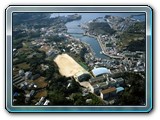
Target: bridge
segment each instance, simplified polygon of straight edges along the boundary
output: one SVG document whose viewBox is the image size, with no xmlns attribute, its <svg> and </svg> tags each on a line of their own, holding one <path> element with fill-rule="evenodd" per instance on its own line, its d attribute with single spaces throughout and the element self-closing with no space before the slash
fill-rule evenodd
<svg viewBox="0 0 160 120">
<path fill-rule="evenodd" d="M 67 27 L 67 29 L 81 29 L 78 27 Z"/>
<path fill-rule="evenodd" d="M 81 32 L 68 32 L 68 34 L 84 34 Z"/>
<path fill-rule="evenodd" d="M 69 29 L 75 30 L 75 32 L 67 32 L 70 34 L 83 34 L 83 32 L 77 32 L 79 29 L 80 31 L 82 30 L 78 27 L 67 27 L 67 30 L 71 30 Z"/>
</svg>

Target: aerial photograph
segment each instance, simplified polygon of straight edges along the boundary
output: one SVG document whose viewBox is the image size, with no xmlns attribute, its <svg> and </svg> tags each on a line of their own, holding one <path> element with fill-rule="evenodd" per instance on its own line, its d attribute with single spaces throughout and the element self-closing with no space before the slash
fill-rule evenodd
<svg viewBox="0 0 160 120">
<path fill-rule="evenodd" d="M 112 12 L 98 13 L 69 13 L 23 12 L 14 12 L 12 15 L 12 80 L 12 101 L 14 106 L 145 106 L 146 104 L 146 14 L 142 12 L 118 12 L 110 13 Z"/>
</svg>

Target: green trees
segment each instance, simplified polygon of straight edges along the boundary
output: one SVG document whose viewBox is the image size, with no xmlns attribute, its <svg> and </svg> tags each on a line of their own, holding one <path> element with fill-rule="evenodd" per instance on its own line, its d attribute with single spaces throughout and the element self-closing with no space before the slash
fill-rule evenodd
<svg viewBox="0 0 160 120">
<path fill-rule="evenodd" d="M 122 92 L 124 93 L 120 95 L 119 104 L 122 105 L 144 105 L 145 103 L 145 95 L 146 91 L 145 90 L 145 79 L 141 77 L 138 73 L 126 73 L 124 74 L 126 81 L 125 80 L 126 84 L 130 84 L 131 86 L 130 88 L 126 88 L 124 92 Z"/>
<path fill-rule="evenodd" d="M 14 86 L 13 87 L 13 95 L 16 91 L 18 94 L 18 96 L 13 96 L 13 99 L 16 99 L 14 103 L 13 101 L 13 105 L 24 105 L 25 98 L 24 94 L 25 95 L 24 91 Z"/>
<path fill-rule="evenodd" d="M 45 37 L 49 40 L 47 41 L 51 41 L 52 43 L 52 41 L 56 42 L 60 42 L 65 40 L 65 37 L 64 36 L 53 35 Z"/>
<path fill-rule="evenodd" d="M 83 62 L 85 62 L 85 60 L 84 56 L 87 52 L 88 54 L 87 48 L 85 47 L 83 48 L 82 48 L 80 52 L 80 56 Z"/>
<path fill-rule="evenodd" d="M 105 104 L 102 99 L 101 99 L 97 96 L 91 93 L 90 94 L 89 92 L 88 99 L 92 99 L 93 100 L 86 105 L 105 105 Z"/>
<path fill-rule="evenodd" d="M 145 25 L 146 27 L 145 22 L 136 22 L 136 23 L 130 26 L 126 31 L 126 32 L 130 33 L 143 34 L 141 33 L 145 34 Z"/>
<path fill-rule="evenodd" d="M 72 80 L 71 84 L 70 82 L 71 85 L 67 88 L 65 92 L 66 92 L 66 94 L 76 93 L 77 92 L 81 92 L 81 89 L 79 83 L 74 80 Z"/>
<path fill-rule="evenodd" d="M 45 54 L 43 52 L 39 52 L 38 54 L 37 52 L 35 56 L 34 54 L 32 58 L 28 58 L 27 60 L 30 65 L 30 68 L 34 75 L 35 74 L 42 72 L 41 71 L 40 64 L 44 62 L 45 60 L 44 61 L 45 56 L 44 58 Z"/>
<path fill-rule="evenodd" d="M 74 105 L 85 105 L 85 100 L 81 93 L 74 93 L 73 95 L 72 93 L 72 98 L 74 102 Z"/>
<path fill-rule="evenodd" d="M 78 92 L 80 93 L 74 93 L 71 95 L 71 99 L 73 100 L 74 105 L 104 105 L 106 104 L 102 101 L 104 100 L 102 100 L 97 96 L 91 93 L 90 92 L 87 96 L 83 96 L 82 93 Z M 88 99 L 92 100 L 90 102 L 86 102 L 87 98 Z"/>
<path fill-rule="evenodd" d="M 41 34 L 39 30 L 38 31 L 32 32 L 31 32 L 27 35 L 29 35 L 29 39 L 30 38 L 33 39 L 31 38 L 36 38 L 40 37 Z"/>
<path fill-rule="evenodd" d="M 111 28 L 107 22 L 103 23 L 104 22 L 93 22 L 89 24 L 89 30 L 98 34 L 107 34 L 107 33 L 111 35 L 115 33 L 116 31 Z"/>
<path fill-rule="evenodd" d="M 141 38 L 145 38 L 145 22 L 137 22 L 127 28 L 122 34 L 118 35 L 120 40 L 117 44 L 117 49 L 118 47 L 119 51 L 123 50 L 125 48 L 131 51 L 144 51 L 145 49 L 145 44 L 146 40 Z"/>
<path fill-rule="evenodd" d="M 133 52 L 138 51 L 145 51 L 146 49 L 145 45 L 146 47 L 146 40 L 144 39 L 136 41 L 131 41 L 127 47 L 128 50 Z"/>
<path fill-rule="evenodd" d="M 49 100 L 50 100 L 52 105 L 63 105 L 66 103 L 64 102 L 66 98 L 65 99 L 64 93 L 63 93 L 58 90 L 53 90 L 55 91 L 50 91 L 48 94 Z"/>
</svg>

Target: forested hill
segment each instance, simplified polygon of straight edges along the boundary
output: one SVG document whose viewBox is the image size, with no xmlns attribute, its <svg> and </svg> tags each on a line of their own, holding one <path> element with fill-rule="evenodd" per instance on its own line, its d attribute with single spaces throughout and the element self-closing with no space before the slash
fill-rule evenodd
<svg viewBox="0 0 160 120">
<path fill-rule="evenodd" d="M 48 19 L 49 18 L 51 13 L 13 13 L 13 25 L 18 25 L 22 23 L 25 24 L 23 23 L 28 23 L 36 21 L 37 22 L 43 19 Z"/>
<path fill-rule="evenodd" d="M 111 34 L 111 35 L 115 33 L 116 31 L 111 28 L 107 22 L 92 22 L 90 23 L 89 24 L 89 31 L 93 33 L 102 34 Z"/>
<path fill-rule="evenodd" d="M 137 22 L 127 28 L 126 31 L 125 31 L 120 35 L 118 36 L 120 40 L 118 46 L 117 46 L 119 50 L 126 49 L 130 51 L 144 51 L 145 49 L 145 42 L 146 44 L 145 36 L 145 32 L 146 28 L 144 27 L 146 27 L 145 22 Z"/>
</svg>

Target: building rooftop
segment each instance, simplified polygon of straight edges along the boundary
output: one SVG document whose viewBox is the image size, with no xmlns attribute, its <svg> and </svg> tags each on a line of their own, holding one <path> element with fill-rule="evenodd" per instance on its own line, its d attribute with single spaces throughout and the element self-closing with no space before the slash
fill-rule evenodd
<svg viewBox="0 0 160 120">
<path fill-rule="evenodd" d="M 125 89 L 123 87 L 119 87 L 115 89 L 117 90 L 116 93 L 123 91 Z"/>
<path fill-rule="evenodd" d="M 91 83 L 103 81 L 108 79 L 104 76 L 98 76 L 100 77 L 92 78 L 90 80 Z"/>
<path fill-rule="evenodd" d="M 116 78 L 115 80 L 120 81 L 124 81 L 124 80 L 121 76 L 120 78 Z"/>
<path fill-rule="evenodd" d="M 79 76 L 78 75 L 78 79 L 81 83 L 83 81 L 87 81 L 91 78 L 90 74 L 86 73 L 83 74 Z"/>
<path fill-rule="evenodd" d="M 112 87 L 101 91 L 102 94 L 108 94 L 108 93 L 116 91 L 116 88 L 114 87 Z"/>
<path fill-rule="evenodd" d="M 94 68 L 92 71 L 93 75 L 96 76 L 104 74 L 110 74 L 111 73 L 110 69 L 104 68 L 105 67 L 101 67 L 99 68 Z"/>
</svg>

